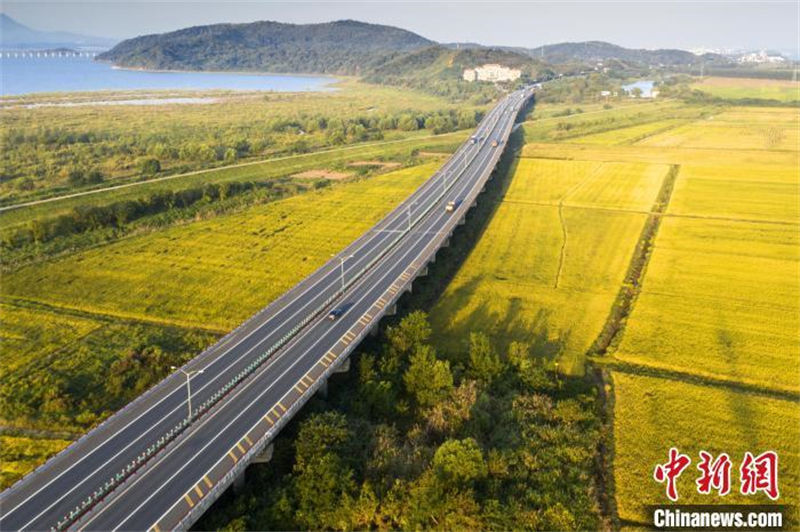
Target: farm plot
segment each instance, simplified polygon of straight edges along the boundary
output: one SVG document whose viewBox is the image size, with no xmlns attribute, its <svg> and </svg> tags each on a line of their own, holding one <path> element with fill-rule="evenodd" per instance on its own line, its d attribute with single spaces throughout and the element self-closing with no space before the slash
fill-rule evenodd
<svg viewBox="0 0 800 532">
<path fill-rule="evenodd" d="M 749 166 L 790 169 L 797 166 L 797 151 L 749 149 L 727 151 L 723 149 L 713 150 L 709 149 L 644 146 L 640 144 L 630 145 L 605 146 L 588 144 L 546 143 L 527 143 L 522 150 L 523 157 L 592 161 L 623 162 L 640 162 L 652 164 L 688 164 L 713 168 L 723 165 L 744 167 Z"/>
<path fill-rule="evenodd" d="M 484 331 L 502 346 L 513 340 L 528 342 L 541 357 L 558 362 L 565 371 L 578 374 L 583 372 L 583 355 L 599 332 L 614 300 L 645 218 L 643 214 L 588 208 L 591 204 L 591 193 L 584 198 L 585 205 L 579 208 L 565 205 L 559 215 L 558 198 L 569 199 L 576 186 L 589 181 L 588 189 L 601 188 L 612 180 L 613 172 L 601 178 L 596 176 L 605 166 L 596 163 L 522 159 L 517 163 L 509 190 L 483 235 L 431 313 L 432 322 L 443 350 L 458 350 L 470 331 Z M 638 193 L 635 186 L 629 199 L 619 192 L 616 201 L 624 205 L 636 202 Z M 661 183 L 654 179 L 652 197 Z M 646 175 L 649 169 L 646 165 L 639 165 Z"/>
<path fill-rule="evenodd" d="M 713 116 L 674 128 L 668 131 L 645 138 L 638 144 L 649 146 L 674 147 L 684 147 L 706 149 L 735 150 L 741 149 L 750 150 L 754 149 L 773 150 L 793 150 L 797 148 L 800 135 L 796 124 L 769 122 L 762 123 L 751 121 L 734 122 L 723 114 L 721 123 Z"/>
<path fill-rule="evenodd" d="M 631 144 L 653 135 L 669 130 L 685 123 L 686 120 L 674 119 L 672 120 L 661 120 L 634 126 L 626 127 L 580 137 L 574 139 L 571 141 L 580 144 L 616 145 L 623 144 Z"/>
<path fill-rule="evenodd" d="M 797 226 L 693 219 L 668 218 L 663 221 L 640 296 L 630 317 L 616 357 L 623 360 L 705 376 L 712 376 L 780 390 L 800 391 L 798 369 L 800 346 L 796 333 L 800 325 L 800 287 L 797 282 L 800 269 L 800 240 Z"/>
<path fill-rule="evenodd" d="M 70 440 L 37 438 L 31 438 L 19 436 L 0 435 L 0 489 L 5 489 L 34 469 L 52 455 L 69 445 Z"/>
<path fill-rule="evenodd" d="M 639 524 L 651 523 L 652 516 L 645 505 L 666 503 L 665 486 L 652 480 L 656 464 L 667 462 L 669 448 L 674 446 L 693 460 L 678 481 L 679 504 L 769 504 L 773 502 L 763 494 L 744 496 L 739 493 L 739 467 L 744 453 L 749 451 L 755 455 L 768 450 L 778 452 L 780 498 L 777 503 L 793 506 L 795 514 L 787 529 L 796 529 L 800 502 L 800 411 L 797 402 L 754 395 L 721 387 L 700 386 L 679 381 L 615 372 L 613 377 L 615 393 L 615 484 L 620 519 L 624 522 Z M 694 483 L 699 474 L 697 467 L 699 450 L 705 450 L 715 456 L 723 452 L 728 453 L 733 464 L 731 472 L 731 492 L 723 498 L 714 493 L 707 495 L 698 494 Z"/>
<path fill-rule="evenodd" d="M 691 88 L 719 97 L 729 99 L 743 99 L 747 98 L 770 99 L 781 101 L 795 101 L 800 100 L 800 83 L 787 80 L 740 78 L 708 77 L 697 83 L 693 84 Z"/>
<path fill-rule="evenodd" d="M 0 303 L 0 314 L 2 314 L 2 326 L 0 326 L 0 335 L 4 355 L 0 364 L 0 379 L 5 379 L 9 373 L 62 347 L 85 336 L 104 324 L 89 317 L 66 315 L 41 308 L 24 307 Z"/>
<path fill-rule="evenodd" d="M 436 169 L 438 162 L 387 173 L 368 180 L 333 185 L 329 188 L 256 207 L 247 211 L 169 228 L 160 232 L 128 238 L 102 247 L 78 253 L 56 261 L 28 266 L 4 276 L 2 291 L 4 297 L 41 302 L 55 306 L 167 324 L 204 328 L 219 332 L 230 330 L 244 319 L 289 288 L 358 236 L 404 198 Z"/>
<path fill-rule="evenodd" d="M 668 212 L 677 215 L 686 215 L 709 216 L 795 223 L 800 219 L 800 185 L 798 181 L 796 169 L 790 166 L 782 167 L 755 165 L 736 165 L 721 164 L 714 166 L 683 165 Z"/>
</svg>

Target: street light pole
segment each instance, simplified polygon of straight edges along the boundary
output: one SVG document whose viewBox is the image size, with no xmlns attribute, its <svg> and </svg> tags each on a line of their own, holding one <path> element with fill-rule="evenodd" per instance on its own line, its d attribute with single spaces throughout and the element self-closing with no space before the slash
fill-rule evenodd
<svg viewBox="0 0 800 532">
<path fill-rule="evenodd" d="M 345 289 L 344 270 L 344 262 L 349 259 L 354 257 L 353 256 L 352 254 L 346 257 L 338 257 L 340 262 L 340 268 L 341 288 L 341 292 L 343 293 Z"/>
<path fill-rule="evenodd" d="M 417 203 L 415 200 L 414 202 L 410 202 L 407 206 L 408 222 L 408 230 L 410 231 L 412 227 L 411 218 L 411 207 Z"/>
<path fill-rule="evenodd" d="M 171 366 L 171 370 L 178 370 L 182 372 L 186 377 L 187 394 L 188 412 L 188 418 L 191 422 L 192 416 L 191 395 L 191 391 L 190 380 L 193 375 L 197 374 L 204 373 L 204 370 L 195 370 L 187 372 L 181 368 L 177 368 L 176 366 Z"/>
</svg>

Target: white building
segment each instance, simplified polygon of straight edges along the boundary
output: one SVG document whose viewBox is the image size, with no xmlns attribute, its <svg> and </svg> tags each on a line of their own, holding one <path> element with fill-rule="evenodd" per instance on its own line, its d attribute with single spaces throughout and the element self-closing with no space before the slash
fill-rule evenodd
<svg viewBox="0 0 800 532">
<path fill-rule="evenodd" d="M 779 55 L 771 55 L 767 52 L 762 50 L 763 51 L 749 53 L 741 55 L 738 59 L 738 63 L 782 63 L 786 61 L 786 59 Z"/>
<path fill-rule="evenodd" d="M 487 81 L 491 82 L 508 81 L 512 81 L 518 79 L 521 75 L 521 70 L 507 67 L 497 64 L 488 64 L 472 69 L 465 69 L 463 73 L 463 79 L 467 81 Z"/>
</svg>

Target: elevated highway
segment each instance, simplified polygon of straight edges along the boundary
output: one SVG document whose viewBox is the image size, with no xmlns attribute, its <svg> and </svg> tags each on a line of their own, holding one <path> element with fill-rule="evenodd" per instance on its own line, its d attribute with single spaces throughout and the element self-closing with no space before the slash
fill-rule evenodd
<svg viewBox="0 0 800 532">
<path fill-rule="evenodd" d="M 225 337 L 0 495 L 0 530 L 164 530 L 189 527 L 268 445 L 279 431 L 342 363 L 426 268 L 473 205 L 500 158 L 519 112 L 533 93 L 527 89 L 510 93 L 483 118 L 472 138 L 406 200 L 342 252 Z M 186 373 L 191 374 L 191 411 L 187 404 Z"/>
</svg>

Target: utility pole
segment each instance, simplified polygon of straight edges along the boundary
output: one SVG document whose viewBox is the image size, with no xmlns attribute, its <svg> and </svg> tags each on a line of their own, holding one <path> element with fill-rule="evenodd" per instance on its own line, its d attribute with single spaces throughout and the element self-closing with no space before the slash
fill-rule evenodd
<svg viewBox="0 0 800 532">
<path fill-rule="evenodd" d="M 192 418 L 191 393 L 191 389 L 190 382 L 192 375 L 204 373 L 204 370 L 193 370 L 188 372 L 181 368 L 174 366 L 169 367 L 173 370 L 178 370 L 182 372 L 186 377 L 187 396 L 188 410 L 188 415 L 187 419 L 191 422 Z"/>
</svg>

